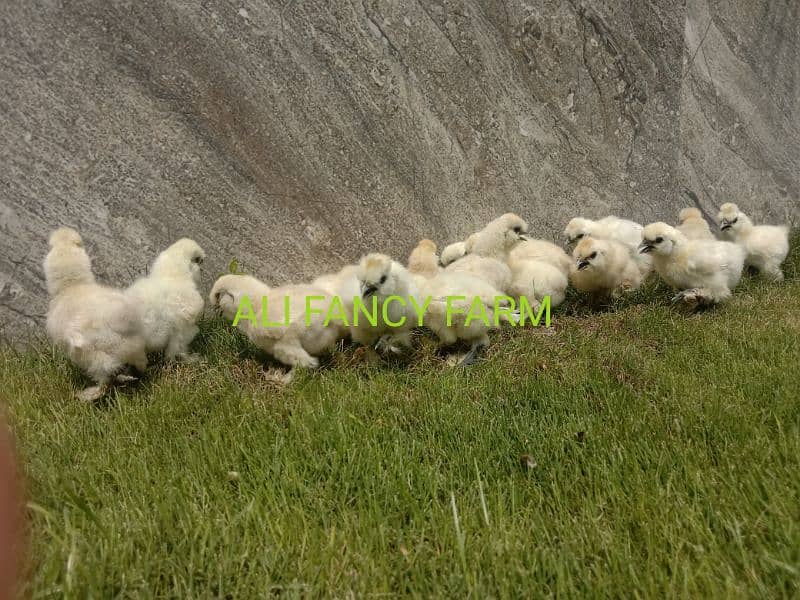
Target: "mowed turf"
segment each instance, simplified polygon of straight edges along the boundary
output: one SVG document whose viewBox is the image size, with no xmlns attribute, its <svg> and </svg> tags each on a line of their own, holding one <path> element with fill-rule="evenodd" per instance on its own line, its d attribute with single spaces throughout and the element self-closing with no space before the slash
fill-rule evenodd
<svg viewBox="0 0 800 600">
<path fill-rule="evenodd" d="M 51 350 L 0 353 L 0 383 L 27 475 L 32 546 L 28 593 L 38 597 L 216 597 L 414 595 L 420 597 L 668 596 L 717 597 L 797 597 L 800 589 L 800 250 L 795 242 L 783 285 L 746 277 L 730 304 L 693 315 L 669 304 L 670 291 L 656 282 L 608 307 L 584 307 L 574 298 L 553 314 L 553 329 L 504 330 L 495 336 L 486 361 L 465 371 L 451 368 L 437 354 L 432 339 L 420 335 L 418 350 L 408 361 L 374 365 L 350 346 L 332 357 L 322 369 L 281 388 L 263 377 L 264 359 L 220 321 L 206 321 L 196 346 L 209 360 L 202 366 L 154 366 L 143 383 L 115 392 L 101 405 L 82 404 L 72 397 L 87 381 Z"/>
</svg>

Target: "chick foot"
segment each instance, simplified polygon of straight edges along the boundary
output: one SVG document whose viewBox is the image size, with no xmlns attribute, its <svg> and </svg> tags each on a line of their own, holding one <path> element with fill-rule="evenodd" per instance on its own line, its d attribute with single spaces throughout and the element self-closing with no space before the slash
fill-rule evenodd
<svg viewBox="0 0 800 600">
<path fill-rule="evenodd" d="M 462 368 L 470 366 L 480 361 L 481 359 L 480 355 L 485 348 L 485 344 L 478 344 L 471 349 L 464 357 L 461 361 L 458 366 Z"/>
<path fill-rule="evenodd" d="M 104 396 L 107 390 L 107 386 L 91 386 L 81 391 L 76 393 L 76 398 L 81 401 L 86 402 L 93 402 L 98 400 Z"/>
</svg>

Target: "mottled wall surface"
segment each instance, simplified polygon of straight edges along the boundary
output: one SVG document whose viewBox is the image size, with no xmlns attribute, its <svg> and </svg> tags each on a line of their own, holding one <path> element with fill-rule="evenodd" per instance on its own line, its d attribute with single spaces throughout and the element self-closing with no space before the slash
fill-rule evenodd
<svg viewBox="0 0 800 600">
<path fill-rule="evenodd" d="M 0 316 L 8 336 L 35 330 L 47 308 L 40 265 L 49 229 L 68 223 L 84 234 L 100 281 L 127 285 L 167 243 L 181 236 L 195 237 L 208 252 L 207 285 L 235 256 L 247 269 L 274 284 L 311 277 L 377 249 L 403 258 L 419 237 L 428 236 L 442 243 L 459 239 L 499 213 L 512 210 L 526 217 L 540 236 L 555 239 L 571 215 L 600 216 L 612 212 L 640 220 L 673 219 L 678 208 L 695 201 L 708 210 L 729 199 L 774 222 L 800 215 L 800 8 L 794 0 L 491 1 L 337 0 L 331 2 L 242 0 L 6 0 L 0 4 Z"/>
</svg>

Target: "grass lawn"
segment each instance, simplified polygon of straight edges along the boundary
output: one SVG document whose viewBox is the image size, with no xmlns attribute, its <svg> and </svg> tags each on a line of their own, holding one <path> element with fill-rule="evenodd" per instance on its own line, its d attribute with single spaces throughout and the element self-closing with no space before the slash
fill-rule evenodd
<svg viewBox="0 0 800 600">
<path fill-rule="evenodd" d="M 29 594 L 39 597 L 216 597 L 413 595 L 423 597 L 661 596 L 796 597 L 800 594 L 800 244 L 795 241 L 783 285 L 746 277 L 730 304 L 693 315 L 669 305 L 670 291 L 654 282 L 610 308 L 588 309 L 571 300 L 553 315 L 553 329 L 506 330 L 496 335 L 486 361 L 465 371 L 448 368 L 426 337 L 407 363 L 368 365 L 352 347 L 334 355 L 323 369 L 280 387 L 262 377 L 262 359 L 220 321 L 206 321 L 196 346 L 209 360 L 202 366 L 155 366 L 141 385 L 117 391 L 100 407 L 72 399 L 86 381 L 60 356 L 49 351 L 0 351 L 0 384 L 27 474 L 32 542 Z"/>
</svg>

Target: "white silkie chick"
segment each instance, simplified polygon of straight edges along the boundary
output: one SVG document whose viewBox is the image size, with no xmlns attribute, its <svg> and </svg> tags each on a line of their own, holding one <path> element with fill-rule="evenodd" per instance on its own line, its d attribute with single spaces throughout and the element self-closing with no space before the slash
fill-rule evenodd
<svg viewBox="0 0 800 600">
<path fill-rule="evenodd" d="M 460 366 L 467 366 L 475 362 L 484 348 L 489 344 L 488 332 L 496 327 L 494 310 L 496 300 L 504 295 L 484 280 L 464 272 L 454 272 L 445 270 L 434 278 L 427 280 L 421 289 L 421 293 L 426 299 L 430 299 L 423 323 L 436 334 L 443 346 L 450 346 L 460 341 L 470 343 L 470 352 L 460 361 Z M 468 318 L 475 298 L 479 298 L 486 311 L 487 322 L 481 318 Z M 448 298 L 450 298 L 450 314 L 451 320 L 448 326 Z"/>
<path fill-rule="evenodd" d="M 594 295 L 605 295 L 617 292 L 637 289 L 643 281 L 643 277 L 637 263 L 633 260 L 627 247 L 620 243 L 609 239 L 596 239 L 592 237 L 583 237 L 573 251 L 574 262 L 569 276 L 573 286 L 580 291 L 590 293 Z"/>
<path fill-rule="evenodd" d="M 643 227 L 638 223 L 613 216 L 608 216 L 596 221 L 583 218 L 573 218 L 568 224 L 564 233 L 569 244 L 575 243 L 586 237 L 591 237 L 598 239 L 612 240 L 626 246 L 637 265 L 644 279 L 652 269 L 652 262 L 650 257 L 639 253 L 638 248 L 642 238 Z"/>
<path fill-rule="evenodd" d="M 469 238 L 466 245 L 467 255 L 446 267 L 446 271 L 454 272 L 467 273 L 485 281 L 497 290 L 506 293 L 511 283 L 512 275 L 508 264 L 509 254 L 519 243 L 526 240 L 525 234 L 528 230 L 528 225 L 523 219 L 512 213 L 508 213 L 491 222 L 482 230 Z"/>
<path fill-rule="evenodd" d="M 147 276 L 138 279 L 125 292 L 139 310 L 144 328 L 148 353 L 163 351 L 167 360 L 184 360 L 195 363 L 200 359 L 198 355 L 189 353 L 189 345 L 199 331 L 197 324 L 203 313 L 204 300 L 199 291 L 202 263 L 206 255 L 201 247 L 191 239 L 183 238 L 162 252 L 155 260 Z"/>
<path fill-rule="evenodd" d="M 688 207 L 681 210 L 678 215 L 679 225 L 675 228 L 690 239 L 697 239 L 714 240 L 716 239 L 710 229 L 708 222 L 704 219 L 700 210 L 693 207 Z"/>
<path fill-rule="evenodd" d="M 535 239 L 528 239 L 517 244 L 510 253 L 509 260 L 514 261 L 528 260 L 547 263 L 559 269 L 566 277 L 569 273 L 573 261 L 563 249 L 556 245 L 545 240 Z"/>
<path fill-rule="evenodd" d="M 673 301 L 682 300 L 690 304 L 707 305 L 722 302 L 730 297 L 733 289 L 740 281 L 746 254 L 743 248 L 730 242 L 706 240 L 691 240 L 671 226 L 661 222 L 646 225 L 640 251 L 652 254 L 654 268 L 667 284 L 679 290 Z"/>
<path fill-rule="evenodd" d="M 642 225 L 632 221 L 619 218 L 615 216 L 608 216 L 596 221 L 583 218 L 573 218 L 566 227 L 564 233 L 569 244 L 575 243 L 585 237 L 592 237 L 596 239 L 602 239 L 613 240 L 622 244 L 635 251 L 641 242 L 643 229 Z"/>
<path fill-rule="evenodd" d="M 568 276 L 559 268 L 550 263 L 539 260 L 521 259 L 513 259 L 513 252 L 509 262 L 512 273 L 512 280 L 507 294 L 516 300 L 518 307 L 522 296 L 528 299 L 530 305 L 538 308 L 545 296 L 550 296 L 550 307 L 556 307 L 564 301 L 568 284 Z"/>
<path fill-rule="evenodd" d="M 294 368 L 315 368 L 320 365 L 317 357 L 329 351 L 336 342 L 344 337 L 345 331 L 340 320 L 332 320 L 325 325 L 326 316 L 333 296 L 321 288 L 310 285 L 290 285 L 272 288 L 252 276 L 230 274 L 220 277 L 215 283 L 210 294 L 210 301 L 213 307 L 219 310 L 226 319 L 234 321 L 239 310 L 243 316 L 249 314 L 249 309 L 242 308 L 248 306 L 252 308 L 256 317 L 255 321 L 240 317 L 237 326 L 253 344 L 285 365 Z M 322 310 L 322 314 L 306 314 L 310 297 L 317 297 L 314 308 Z M 266 315 L 263 314 L 263 298 L 266 298 L 267 308 Z M 242 303 L 246 295 L 248 304 Z"/>
<path fill-rule="evenodd" d="M 782 281 L 784 277 L 781 267 L 789 252 L 789 226 L 754 225 L 748 216 L 739 210 L 738 205 L 731 203 L 725 203 L 720 208 L 717 220 L 723 239 L 731 241 L 743 247 L 747 253 L 745 264 L 754 268 L 774 281 Z"/>
<path fill-rule="evenodd" d="M 46 325 L 48 336 L 54 344 L 65 352 L 71 361 L 88 374 L 97 385 L 86 389 L 78 394 L 78 399 L 92 401 L 102 397 L 113 379 L 129 364 L 142 373 L 146 368 L 147 362 L 142 324 L 136 307 L 121 291 L 97 284 L 93 275 L 90 260 L 77 231 L 69 228 L 59 228 L 52 233 L 49 240 L 50 250 L 43 264 L 50 301 Z"/>
<path fill-rule="evenodd" d="M 361 299 L 368 312 L 372 311 L 373 303 L 377 302 L 377 321 L 374 325 L 365 319 L 361 319 L 358 325 L 351 324 L 351 334 L 353 341 L 369 347 L 375 344 L 376 349 L 383 352 L 401 353 L 402 349 L 412 347 L 411 332 L 419 323 L 419 311 L 423 311 L 425 303 L 420 294 L 415 280 L 405 267 L 384 254 L 372 253 L 362 258 L 357 269 L 357 275 Z"/>
<path fill-rule="evenodd" d="M 437 255 L 437 247 L 435 243 L 428 239 L 422 239 L 408 257 L 407 268 L 419 287 L 428 279 L 436 276 L 442 270 L 439 266 L 439 258 Z"/>
</svg>

